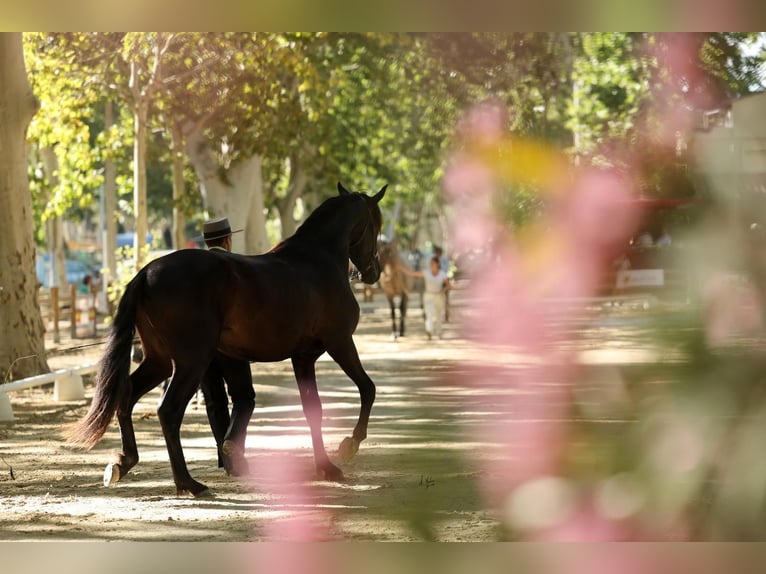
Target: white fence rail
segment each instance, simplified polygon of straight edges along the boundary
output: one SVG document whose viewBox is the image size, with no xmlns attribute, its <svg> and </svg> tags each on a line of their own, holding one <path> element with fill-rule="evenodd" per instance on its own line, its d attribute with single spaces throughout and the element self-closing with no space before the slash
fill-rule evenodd
<svg viewBox="0 0 766 574">
<path fill-rule="evenodd" d="M 53 396 L 54 401 L 70 401 L 81 400 L 85 398 L 82 375 L 89 374 L 95 371 L 98 363 L 93 363 L 77 367 L 57 370 L 52 372 L 34 376 L 0 385 L 0 422 L 10 422 L 15 420 L 8 393 L 22 390 L 51 383 L 54 383 Z"/>
</svg>

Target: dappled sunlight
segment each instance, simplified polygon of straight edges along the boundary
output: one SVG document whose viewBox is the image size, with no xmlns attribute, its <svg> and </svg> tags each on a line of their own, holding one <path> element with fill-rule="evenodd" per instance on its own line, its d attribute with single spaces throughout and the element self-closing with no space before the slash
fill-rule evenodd
<svg viewBox="0 0 766 574">
<path fill-rule="evenodd" d="M 26 540 L 491 541 L 760 540 L 766 533 L 766 463 L 760 453 L 766 428 L 766 205 L 765 34 L 759 33 L 101 33 L 6 34 L 19 68 L 0 104 L 0 115 L 12 129 L 3 136 L 10 186 L 0 210 L 0 250 L 13 282 L 3 284 L 12 315 L 0 371 L 79 366 L 106 356 L 97 392 L 92 374 L 84 377 L 86 400 L 56 402 L 50 386 L 20 391 L 9 385 L 16 421 L 0 425 L 0 538 Z M 136 404 L 123 447 L 117 422 L 105 420 L 126 404 L 128 384 L 104 385 L 112 354 L 103 346 L 110 322 L 125 349 L 138 333 L 149 358 L 142 368 L 121 351 L 115 367 L 154 377 L 153 355 L 171 353 L 180 377 L 168 387 L 175 397 L 214 353 L 274 357 L 293 355 L 299 386 L 290 360 L 251 365 L 256 404 L 246 430 L 232 424 L 224 444 L 225 415 L 214 416 L 215 440 L 201 392 L 189 402 L 177 437 L 174 404 L 160 425 L 161 387 L 153 389 Z M 269 547 L 263 560 L 247 546 L 233 563 L 214 564 L 221 571 L 337 572 L 336 548 L 319 561 L 308 547 L 297 553 Z M 406 326 L 398 338 L 378 274 L 392 248 L 406 266 L 426 272 L 433 255 L 451 281 L 411 272 Z M 544 557 L 551 569 L 591 572 L 639 571 L 651 563 L 633 551 L 576 568 L 567 551 Z M 234 254 L 202 252 L 198 235 L 205 219 L 223 217 L 229 222 Z M 180 262 L 166 273 L 152 267 L 130 283 L 148 251 Z M 63 443 L 60 430 L 79 421 L 82 443 L 101 438 L 88 452 Z M 316 237 L 309 232 L 328 202 L 345 203 Z M 431 300 L 450 302 L 443 327 L 432 329 Z M 284 261 L 244 267 L 242 254 L 269 252 Z M 319 306 L 313 288 L 333 271 L 335 282 Z M 241 413 L 250 414 L 249 398 L 240 403 L 235 381 L 219 360 Z M 338 179 L 379 190 L 350 198 Z M 342 367 L 326 352 L 316 361 L 316 395 L 309 363 L 320 348 L 332 348 Z M 681 16 L 727 11 L 687 2 Z M 443 571 L 476 566 L 440 555 Z M 406 570 L 383 561 L 356 565 L 388 572 Z M 312 250 L 326 241 L 332 238 L 332 263 Z M 164 317 L 187 328 L 163 333 Z M 166 286 L 167 299 L 150 294 L 154 283 Z M 133 252 L 114 249 L 124 239 L 137 245 Z M 134 426 L 139 459 L 134 457 L 130 426 Z M 203 259 L 218 262 L 206 274 Z"/>
</svg>

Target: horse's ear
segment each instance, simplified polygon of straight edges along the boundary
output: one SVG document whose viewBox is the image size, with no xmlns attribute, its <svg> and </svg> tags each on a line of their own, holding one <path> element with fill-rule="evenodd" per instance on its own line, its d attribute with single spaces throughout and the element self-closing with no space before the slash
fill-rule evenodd
<svg viewBox="0 0 766 574">
<path fill-rule="evenodd" d="M 346 189 L 345 189 L 340 181 L 338 181 L 337 185 L 338 191 L 341 196 L 349 195 L 351 193 Z"/>
<path fill-rule="evenodd" d="M 387 185 L 384 185 L 379 192 L 374 195 L 373 198 L 376 202 L 377 203 L 379 203 L 385 194 L 386 188 L 387 190 Z"/>
</svg>

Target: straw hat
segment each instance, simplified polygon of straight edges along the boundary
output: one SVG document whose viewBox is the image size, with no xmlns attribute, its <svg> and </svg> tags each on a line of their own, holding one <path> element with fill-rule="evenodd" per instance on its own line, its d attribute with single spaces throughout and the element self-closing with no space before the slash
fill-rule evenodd
<svg viewBox="0 0 766 574">
<path fill-rule="evenodd" d="M 242 231 L 242 229 L 232 231 L 227 217 L 220 218 L 209 220 L 203 223 L 203 237 L 205 241 L 217 240 Z"/>
</svg>

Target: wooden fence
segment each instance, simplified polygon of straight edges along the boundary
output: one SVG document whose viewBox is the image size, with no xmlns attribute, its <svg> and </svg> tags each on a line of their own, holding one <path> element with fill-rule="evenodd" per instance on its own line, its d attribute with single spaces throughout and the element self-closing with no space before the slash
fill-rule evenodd
<svg viewBox="0 0 766 574">
<path fill-rule="evenodd" d="M 52 329 L 54 342 L 60 342 L 62 323 L 68 322 L 70 338 L 97 336 L 96 293 L 78 293 L 76 284 L 70 284 L 62 289 L 54 286 L 47 289 L 41 288 L 39 292 L 39 303 L 46 331 Z"/>
</svg>

